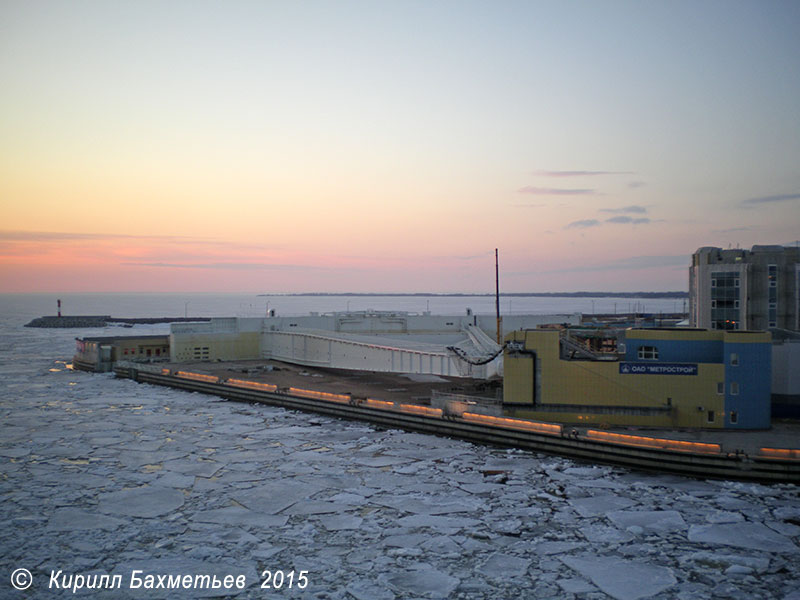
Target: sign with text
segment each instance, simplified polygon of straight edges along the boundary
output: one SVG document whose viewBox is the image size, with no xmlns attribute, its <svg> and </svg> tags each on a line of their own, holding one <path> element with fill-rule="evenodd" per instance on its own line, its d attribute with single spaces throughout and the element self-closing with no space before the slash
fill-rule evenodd
<svg viewBox="0 0 800 600">
<path fill-rule="evenodd" d="M 655 363 L 633 362 L 619 362 L 619 374 L 626 374 L 668 375 L 698 375 L 698 364 L 674 363 Z"/>
</svg>

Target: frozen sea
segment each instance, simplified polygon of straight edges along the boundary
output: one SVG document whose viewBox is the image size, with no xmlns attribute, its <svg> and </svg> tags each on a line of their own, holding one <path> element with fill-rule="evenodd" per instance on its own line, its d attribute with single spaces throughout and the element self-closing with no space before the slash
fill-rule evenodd
<svg viewBox="0 0 800 600">
<path fill-rule="evenodd" d="M 0 598 L 44 598 L 74 595 L 51 588 L 51 573 L 60 573 L 59 585 L 104 574 L 121 574 L 121 590 L 77 589 L 76 597 L 121 598 L 227 597 L 365 600 L 433 598 L 697 599 L 712 598 L 800 600 L 800 491 L 797 486 L 708 481 L 654 475 L 523 452 L 503 450 L 258 405 L 243 404 L 66 369 L 77 336 L 167 331 L 163 326 L 128 329 L 47 330 L 22 328 L 31 317 L 54 313 L 55 296 L 0 296 L 0 413 L 1 417 Z M 110 314 L 116 316 L 182 315 L 185 310 L 209 316 L 250 312 L 248 297 L 102 296 L 65 299 L 65 314 Z M 245 589 L 129 589 L 132 574 L 245 576 Z M 12 588 L 11 574 L 22 567 L 30 571 L 33 583 L 25 593 Z M 284 314 L 346 309 L 342 306 L 323 307 L 317 297 L 311 308 L 275 307 Z M 250 297 L 256 314 L 266 308 L 267 298 Z M 352 311 L 362 299 L 377 309 L 376 298 L 350 298 Z"/>
</svg>

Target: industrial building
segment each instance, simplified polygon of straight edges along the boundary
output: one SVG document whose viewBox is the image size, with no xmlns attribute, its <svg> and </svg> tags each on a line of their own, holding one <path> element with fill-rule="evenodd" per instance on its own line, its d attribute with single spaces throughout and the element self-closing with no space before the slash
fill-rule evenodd
<svg viewBox="0 0 800 600">
<path fill-rule="evenodd" d="M 382 372 L 408 373 L 487 379 L 502 376 L 502 346 L 496 343 L 498 323 L 494 317 L 473 314 L 469 309 L 465 315 L 451 316 L 368 310 L 287 317 L 273 316 L 262 318 L 216 318 L 206 323 L 176 323 L 171 326 L 170 343 L 170 357 L 173 362 L 257 359 L 274 360 L 309 366 Z M 507 315 L 501 322 L 501 336 L 514 329 L 531 328 L 549 324 L 580 324 L 581 314 L 553 315 Z"/>
<path fill-rule="evenodd" d="M 702 247 L 693 254 L 689 280 L 690 306 L 690 323 L 692 327 L 728 330 L 763 330 L 778 328 L 800 331 L 800 248 L 775 245 L 755 245 L 751 250 Z"/>
<path fill-rule="evenodd" d="M 108 372 L 112 370 L 114 363 L 125 360 L 143 362 L 168 361 L 170 352 L 169 337 L 165 335 L 138 335 L 136 336 L 111 336 L 76 338 L 76 352 L 73 358 L 73 367 L 80 370 L 98 372 Z"/>
<path fill-rule="evenodd" d="M 618 332 L 616 337 L 606 337 L 606 343 L 589 343 L 568 330 L 532 330 L 513 332 L 507 338 L 504 365 L 504 410 L 510 416 L 575 424 L 758 429 L 770 427 L 771 335 L 765 332 L 688 329 L 631 329 Z"/>
</svg>

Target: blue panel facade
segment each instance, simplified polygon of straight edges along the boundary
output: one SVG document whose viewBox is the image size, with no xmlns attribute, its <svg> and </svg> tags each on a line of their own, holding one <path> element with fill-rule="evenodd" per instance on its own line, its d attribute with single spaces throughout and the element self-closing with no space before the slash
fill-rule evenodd
<svg viewBox="0 0 800 600">
<path fill-rule="evenodd" d="M 708 332 L 710 339 L 675 340 L 675 333 L 665 333 L 664 337 L 674 339 L 646 339 L 626 338 L 625 363 L 621 363 L 621 369 L 628 363 L 660 365 L 665 363 L 686 364 L 723 364 L 725 369 L 724 382 L 725 405 L 724 412 L 724 428 L 767 429 L 771 424 L 771 374 L 772 345 L 768 342 L 752 342 L 746 343 L 725 341 L 743 334 L 722 332 Z"/>
<path fill-rule="evenodd" d="M 771 423 L 771 367 L 772 349 L 770 343 L 724 343 L 725 359 L 725 427 L 746 429 L 761 428 L 769 428 Z"/>
<path fill-rule="evenodd" d="M 643 346 L 648 347 L 654 347 L 658 349 L 658 358 L 651 360 L 658 362 L 679 363 L 683 362 L 692 363 L 721 363 L 723 359 L 723 340 L 658 340 L 636 339 L 626 339 L 626 361 L 634 362 L 643 360 L 639 356 L 639 348 Z"/>
</svg>

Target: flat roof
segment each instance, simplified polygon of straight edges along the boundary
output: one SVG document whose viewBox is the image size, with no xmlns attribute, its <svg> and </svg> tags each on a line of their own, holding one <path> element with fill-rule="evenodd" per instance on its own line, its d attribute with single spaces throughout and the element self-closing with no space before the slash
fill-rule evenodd
<svg viewBox="0 0 800 600">
<path fill-rule="evenodd" d="M 111 336 L 76 337 L 75 339 L 79 341 L 98 342 L 115 342 L 121 340 L 145 340 L 149 339 L 153 340 L 158 339 L 169 339 L 169 334 L 156 335 L 150 334 L 148 335 Z"/>
</svg>

